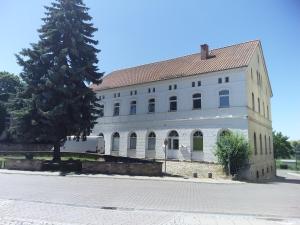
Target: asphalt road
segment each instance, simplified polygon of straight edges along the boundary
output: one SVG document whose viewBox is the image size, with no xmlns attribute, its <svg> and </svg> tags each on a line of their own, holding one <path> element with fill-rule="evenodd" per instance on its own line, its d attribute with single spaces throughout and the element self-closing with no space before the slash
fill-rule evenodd
<svg viewBox="0 0 300 225">
<path fill-rule="evenodd" d="M 142 180 L 130 179 L 100 178 L 61 176 L 53 176 L 10 174 L 0 173 L 0 224 L 50 224 L 50 219 L 66 224 L 117 224 L 116 221 L 131 225 L 133 220 L 142 222 L 139 224 L 217 224 L 218 219 L 223 221 L 219 224 L 268 224 L 274 224 L 281 221 L 292 221 L 296 225 L 300 220 L 300 176 L 295 176 L 279 173 L 282 177 L 273 182 L 256 184 L 256 183 L 221 184 L 168 181 Z M 245 219 L 246 223 L 224 223 L 224 218 L 230 221 Z M 253 219 L 266 218 L 264 223 L 255 223 Z M 208 222 L 210 218 L 212 222 L 202 223 L 206 216 Z M 202 222 L 198 223 L 189 221 L 200 221 L 200 216 Z M 101 214 L 101 220 L 97 217 Z M 11 222 L 14 218 L 16 222 Z M 33 219 L 31 223 L 28 219 Z"/>
</svg>

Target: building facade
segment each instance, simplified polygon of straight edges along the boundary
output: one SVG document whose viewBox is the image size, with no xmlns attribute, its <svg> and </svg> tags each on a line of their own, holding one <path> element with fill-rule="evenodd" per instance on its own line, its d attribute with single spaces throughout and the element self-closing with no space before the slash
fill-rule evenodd
<svg viewBox="0 0 300 225">
<path fill-rule="evenodd" d="M 251 41 L 210 51 L 207 45 L 202 45 L 199 53 L 169 60 L 116 71 L 104 77 L 101 84 L 93 87 L 99 97 L 101 106 L 101 113 L 92 135 L 103 137 L 105 145 L 105 154 L 142 158 L 161 159 L 165 157 L 165 147 L 168 159 L 195 161 L 216 162 L 215 149 L 218 138 L 225 132 L 238 132 L 244 135 L 250 142 L 252 153 L 249 167 L 245 176 L 250 179 L 272 177 L 275 170 L 273 152 L 271 110 L 270 98 L 272 97 L 272 91 L 264 59 L 261 45 L 259 41 Z"/>
</svg>

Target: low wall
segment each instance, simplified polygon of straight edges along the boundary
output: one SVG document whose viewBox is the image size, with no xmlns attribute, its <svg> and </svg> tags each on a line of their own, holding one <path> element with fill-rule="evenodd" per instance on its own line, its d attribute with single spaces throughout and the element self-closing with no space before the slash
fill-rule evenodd
<svg viewBox="0 0 300 225">
<path fill-rule="evenodd" d="M 137 163 L 115 162 L 110 162 L 88 161 L 82 161 L 82 170 L 78 172 L 87 173 L 92 173 L 113 174 L 130 175 L 151 176 L 162 176 L 162 163 L 158 162 Z M 44 170 L 42 166 L 45 161 L 41 160 L 14 159 L 6 159 L 4 167 L 5 169 L 14 170 L 40 171 Z"/>
<path fill-rule="evenodd" d="M 13 143 L 0 143 L 0 152 L 3 151 L 50 151 L 53 146 L 54 145 L 44 144 L 31 144 Z"/>
<path fill-rule="evenodd" d="M 85 173 L 96 173 L 113 174 L 130 175 L 151 176 L 161 176 L 162 174 L 162 163 L 158 162 L 149 163 L 133 163 L 111 162 L 99 162 L 86 161 L 82 162 L 82 172 Z"/>
<path fill-rule="evenodd" d="M 18 159 L 7 159 L 6 158 L 4 168 L 6 169 L 13 170 L 17 170 L 34 171 L 41 171 L 42 167 L 42 160 L 36 160 Z"/>
</svg>

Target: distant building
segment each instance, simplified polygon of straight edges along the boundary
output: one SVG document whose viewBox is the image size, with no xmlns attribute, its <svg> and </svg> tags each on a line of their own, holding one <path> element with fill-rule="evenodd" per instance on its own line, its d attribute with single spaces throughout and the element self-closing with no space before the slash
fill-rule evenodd
<svg viewBox="0 0 300 225">
<path fill-rule="evenodd" d="M 273 175 L 275 170 L 274 163 L 272 139 L 271 104 L 272 91 L 260 41 L 251 41 L 221 48 L 210 50 L 207 44 L 202 45 L 199 53 L 168 60 L 115 71 L 104 77 L 102 84 L 92 87 L 100 99 L 101 109 L 101 115 L 92 135 L 103 136 L 105 143 L 105 154 L 143 158 L 164 159 L 164 140 L 167 139 L 167 157 L 170 159 L 215 162 L 217 158 L 214 154 L 216 141 L 224 132 L 235 131 L 242 133 L 249 140 L 253 154 L 250 161 L 251 165 L 247 176 L 252 178 L 259 177 L 269 177 Z"/>
</svg>

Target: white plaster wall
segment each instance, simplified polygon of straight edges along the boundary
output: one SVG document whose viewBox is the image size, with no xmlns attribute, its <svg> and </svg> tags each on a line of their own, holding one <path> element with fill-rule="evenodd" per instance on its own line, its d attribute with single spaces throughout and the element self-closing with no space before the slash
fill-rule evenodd
<svg viewBox="0 0 300 225">
<path fill-rule="evenodd" d="M 168 134 L 172 130 L 176 130 L 179 134 L 179 142 L 180 148 L 177 152 L 177 158 L 180 160 L 187 160 L 216 161 L 214 154 L 216 140 L 218 134 L 221 129 L 230 129 L 240 131 L 247 137 L 248 126 L 247 117 L 247 101 L 245 75 L 245 69 L 238 69 L 201 75 L 156 82 L 146 84 L 101 91 L 97 95 L 106 97 L 101 101 L 105 106 L 104 117 L 98 119 L 98 123 L 93 131 L 93 135 L 104 134 L 106 154 L 116 154 L 111 152 L 111 137 L 114 132 L 119 132 L 120 136 L 120 150 L 117 155 L 144 158 L 164 158 L 164 152 L 163 143 Z M 203 153 L 191 152 L 191 135 L 195 130 L 199 130 L 203 133 L 204 147 Z M 219 96 L 218 92 L 227 88 L 230 92 L 230 108 L 219 108 Z M 155 151 L 146 152 L 147 144 L 146 138 L 150 131 L 156 132 L 156 147 Z M 192 95 L 195 93 L 201 93 L 202 97 L 202 108 L 199 110 L 192 110 Z M 129 141 L 129 133 L 136 132 L 137 136 L 137 151 L 128 151 Z M 168 112 L 169 108 L 169 97 L 174 95 L 177 96 L 178 109 L 177 112 Z M 150 114 L 147 112 L 148 108 L 148 99 L 155 98 L 156 102 L 156 112 Z M 137 101 L 137 115 L 129 115 L 130 103 L 133 99 Z M 118 101 L 121 105 L 120 116 L 113 117 L 113 104 Z M 169 85 L 174 86 L 175 83 L 178 89 L 169 91 Z M 218 77 L 223 78 L 223 84 L 218 84 Z M 155 92 L 148 93 L 148 88 L 155 88 Z M 137 91 L 137 95 L 130 96 L 130 91 Z M 120 93 L 120 98 L 114 98 L 114 93 Z M 225 77 L 229 77 L 229 83 L 225 83 Z M 196 82 L 200 80 L 202 85 L 198 87 Z M 192 81 L 195 81 L 197 87 L 192 87 Z"/>
</svg>

